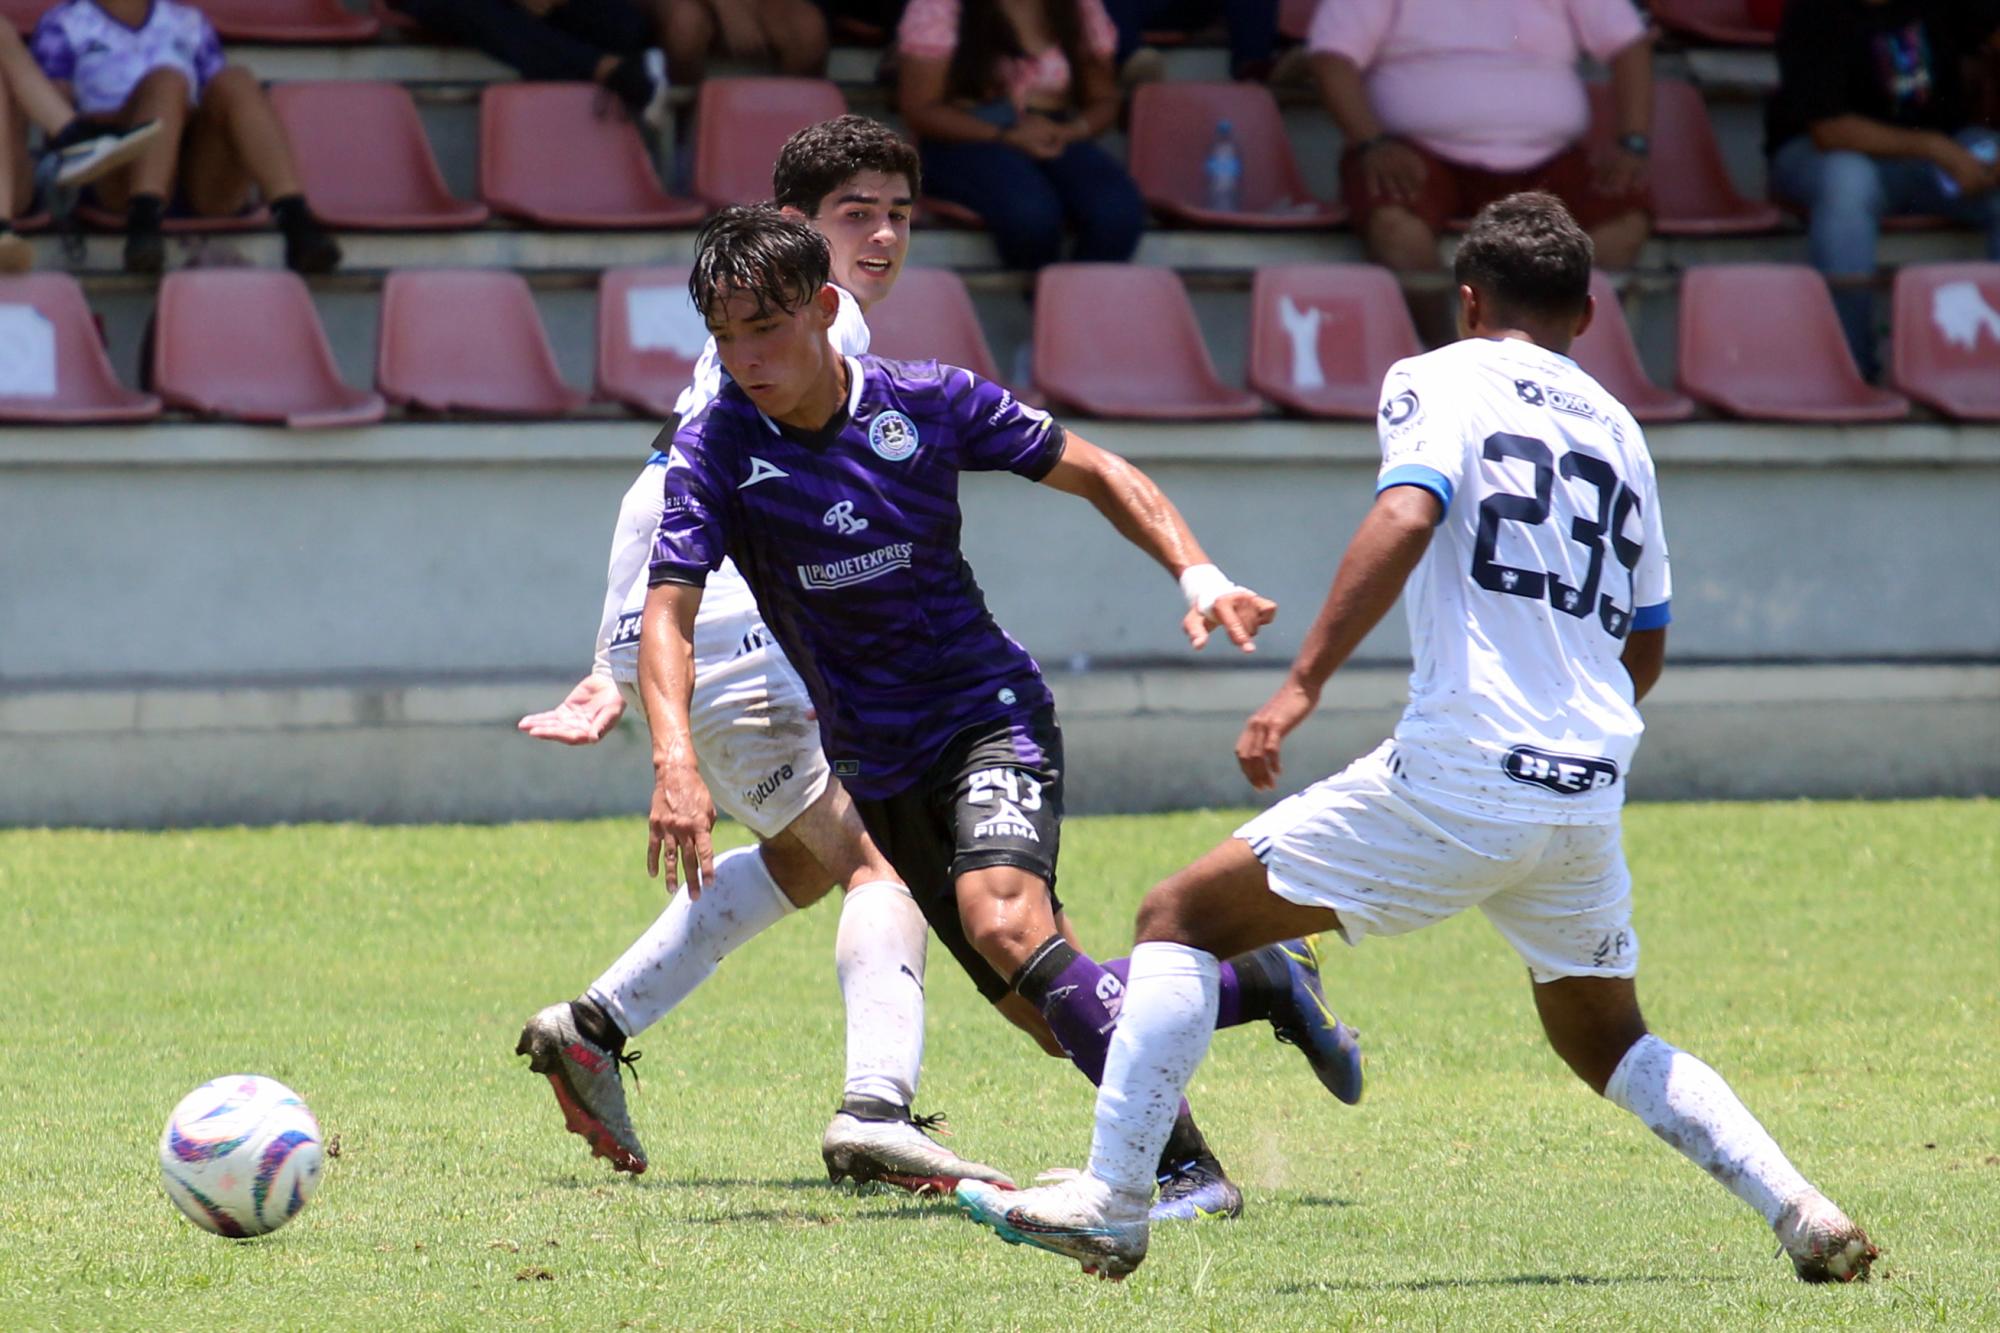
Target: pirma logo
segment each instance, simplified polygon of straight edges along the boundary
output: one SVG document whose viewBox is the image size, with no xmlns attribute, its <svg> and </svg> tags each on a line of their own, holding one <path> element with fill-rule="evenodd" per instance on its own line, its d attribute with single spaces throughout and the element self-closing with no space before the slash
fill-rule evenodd
<svg viewBox="0 0 2000 1333">
<path fill-rule="evenodd" d="M 1033 825 L 1016 804 L 1003 798 L 993 814 L 976 825 L 973 831 L 974 839 L 1010 837 L 1036 843 L 1041 840 Z"/>
<path fill-rule="evenodd" d="M 896 410 L 879 412 L 869 427 L 869 442 L 872 450 L 883 459 L 893 462 L 907 461 L 916 451 L 919 444 L 918 432 L 909 418 Z"/>
</svg>

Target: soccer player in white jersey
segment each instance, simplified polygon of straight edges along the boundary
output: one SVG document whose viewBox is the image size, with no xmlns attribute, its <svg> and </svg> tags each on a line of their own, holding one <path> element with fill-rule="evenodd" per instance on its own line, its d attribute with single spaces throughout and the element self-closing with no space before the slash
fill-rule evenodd
<svg viewBox="0 0 2000 1333">
<path fill-rule="evenodd" d="M 1638 952 L 1618 818 L 1642 723 L 1636 706 L 1662 673 L 1671 583 L 1653 466 L 1633 417 L 1564 353 L 1590 321 L 1591 242 L 1553 196 L 1519 193 L 1483 209 L 1456 255 L 1463 340 L 1393 366 L 1382 391 L 1378 496 L 1341 561 L 1329 595 L 1278 693 L 1247 722 L 1236 755 L 1253 786 L 1274 786 L 1283 738 L 1312 713 L 1324 684 L 1399 597 L 1406 596 L 1415 661 L 1410 702 L 1392 739 L 1339 773 L 1272 807 L 1203 858 L 1150 891 L 1140 910 L 1126 999 L 1100 1088 L 1089 1170 L 1058 1185 L 1006 1195 L 971 1181 L 957 1189 L 966 1211 L 1007 1238 L 1079 1259 L 1087 1271 L 1122 1278 L 1144 1259 L 1151 1166 L 1182 1090 L 1205 1054 L 1215 1022 L 1217 959 L 1288 936 L 1333 929 L 1349 942 L 1409 932 L 1477 906 L 1529 965 L 1537 1010 L 1553 1048 L 1585 1083 L 1642 1122 L 1760 1213 L 1805 1281 L 1865 1278 L 1876 1251 L 1864 1233 L 1801 1175 L 1714 1069 L 1648 1032 L 1635 995 Z"/>
<path fill-rule="evenodd" d="M 647 1157 L 627 1114 L 619 1070 L 626 1040 L 663 1017 L 712 974 L 723 957 L 794 910 L 811 906 L 837 882 L 845 890 L 835 958 L 847 1016 L 847 1065 L 843 1103 L 821 1146 L 831 1177 L 881 1180 L 912 1189 L 949 1188 L 963 1177 L 1005 1182 L 1000 1171 L 961 1158 L 924 1136 L 911 1114 L 922 1057 L 927 922 L 901 879 L 869 839 L 846 792 L 831 778 L 806 690 L 769 636 L 742 576 L 727 564 L 713 579 L 696 632 L 695 747 L 720 806 L 757 835 L 759 843 L 718 856 L 710 882 L 676 894 L 660 917 L 577 1001 L 545 1007 L 527 1023 L 516 1050 L 550 1080 L 567 1125 L 620 1171 L 644 1172 Z M 868 349 L 865 310 L 888 293 L 903 267 L 920 169 L 915 150 L 883 124 L 847 115 L 805 129 L 785 144 L 773 169 L 776 202 L 806 217 L 829 240 L 841 309 L 829 339 L 845 354 Z M 648 561 L 663 505 L 666 455 L 657 451 L 624 497 L 614 534 L 594 668 L 555 709 L 522 718 L 519 729 L 534 737 L 578 745 L 594 743 L 612 730 L 636 693 L 638 630 L 648 588 Z M 711 339 L 676 407 L 681 420 L 698 413 L 719 392 L 723 371 Z"/>
</svg>

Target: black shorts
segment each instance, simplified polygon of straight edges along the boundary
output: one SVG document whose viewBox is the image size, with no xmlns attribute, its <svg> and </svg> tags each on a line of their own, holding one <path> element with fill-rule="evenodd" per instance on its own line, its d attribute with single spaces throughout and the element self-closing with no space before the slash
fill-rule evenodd
<svg viewBox="0 0 2000 1333">
<path fill-rule="evenodd" d="M 1062 737 L 1052 708 L 1043 708 L 1026 717 L 977 724 L 956 735 L 915 784 L 891 797 L 855 802 L 870 835 L 908 885 L 932 929 L 989 1002 L 997 1002 L 1009 992 L 1009 983 L 969 943 L 959 914 L 955 885 L 961 875 L 991 866 L 1014 866 L 1039 876 L 1048 884 L 1053 911 L 1062 911 L 1055 890 L 1063 790 Z"/>
</svg>

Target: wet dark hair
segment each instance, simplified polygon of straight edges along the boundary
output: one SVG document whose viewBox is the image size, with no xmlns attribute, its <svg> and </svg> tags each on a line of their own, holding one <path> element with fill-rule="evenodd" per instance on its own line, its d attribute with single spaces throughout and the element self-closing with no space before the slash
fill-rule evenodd
<svg viewBox="0 0 2000 1333">
<path fill-rule="evenodd" d="M 746 293 L 757 298 L 756 318 L 798 311 L 815 297 L 830 279 L 831 257 L 827 241 L 807 223 L 781 213 L 774 205 L 728 206 L 707 221 L 696 235 L 696 254 L 688 282 L 690 298 L 706 320 L 719 314 L 722 303 L 733 293 Z"/>
<path fill-rule="evenodd" d="M 1454 271 L 1455 282 L 1477 289 L 1494 304 L 1496 315 L 1522 315 L 1542 319 L 1566 319 L 1580 314 L 1587 304 L 1594 253 L 1592 242 L 1559 199 L 1547 193 L 1525 192 L 1503 197 L 1480 210 L 1455 254 Z"/>
<path fill-rule="evenodd" d="M 845 115 L 804 128 L 787 140 L 778 155 L 773 172 L 772 186 L 775 203 L 815 217 L 828 195 L 857 174 L 872 171 L 906 178 L 912 200 L 921 192 L 921 167 L 916 147 L 881 122 L 859 115 Z"/>
<path fill-rule="evenodd" d="M 948 66 L 947 94 L 954 99 L 985 102 L 1008 95 L 1002 71 L 1002 60 L 1027 55 L 1017 30 L 997 0 L 961 0 L 957 38 Z M 1089 56 L 1079 0 L 1042 0 L 1050 32 L 1068 60 L 1072 74 L 1069 97 L 1073 106 L 1081 94 L 1081 72 Z"/>
</svg>

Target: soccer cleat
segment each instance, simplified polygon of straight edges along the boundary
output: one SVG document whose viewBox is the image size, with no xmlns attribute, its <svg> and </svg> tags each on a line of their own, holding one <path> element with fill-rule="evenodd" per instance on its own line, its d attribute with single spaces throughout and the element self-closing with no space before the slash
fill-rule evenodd
<svg viewBox="0 0 2000 1333">
<path fill-rule="evenodd" d="M 530 1070 L 548 1077 L 569 1131 L 585 1139 L 594 1156 L 608 1158 L 615 1170 L 637 1174 L 647 1170 L 647 1157 L 628 1118 L 618 1065 L 632 1063 L 639 1056 L 614 1053 L 583 1035 L 577 1025 L 571 1005 L 566 1002 L 542 1009 L 527 1022 L 517 1043 L 516 1054 L 530 1056 Z"/>
<path fill-rule="evenodd" d="M 924 1131 L 942 1124 L 942 1116 L 912 1118 L 907 1108 L 874 1099 L 852 1099 L 835 1114 L 822 1139 L 822 1155 L 832 1184 L 851 1177 L 857 1184 L 879 1181 L 914 1193 L 947 1192 L 966 1180 L 988 1183 L 1010 1191 L 1015 1188 L 1010 1178 L 990 1167 L 964 1159 L 930 1138 Z"/>
<path fill-rule="evenodd" d="M 1363 1089 L 1363 1064 L 1358 1032 L 1341 1023 L 1326 1004 L 1321 984 L 1318 937 L 1314 935 L 1269 946 L 1270 953 L 1283 963 L 1291 984 L 1270 1019 L 1278 1040 L 1298 1047 L 1320 1081 L 1338 1100 L 1350 1105 L 1360 1102 Z"/>
<path fill-rule="evenodd" d="M 160 121 L 150 120 L 129 128 L 117 128 L 78 119 L 50 140 L 36 165 L 37 185 L 43 187 L 51 185 L 66 189 L 82 186 L 128 164 L 142 154 L 161 131 Z"/>
<path fill-rule="evenodd" d="M 1870 1266 L 1880 1253 L 1861 1228 L 1824 1195 L 1815 1191 L 1796 1200 L 1786 1208 L 1774 1228 L 1783 1252 L 1792 1260 L 1798 1279 L 1810 1283 L 1867 1281 Z"/>
<path fill-rule="evenodd" d="M 1109 1280 L 1120 1281 L 1143 1261 L 1148 1246 L 1149 1227 L 1145 1199 L 1121 1195 L 1087 1173 L 1028 1191 L 1008 1192 L 982 1182 L 966 1181 L 957 1186 L 956 1197 L 962 1210 L 1010 1244 L 1024 1244 L 1078 1260 L 1085 1272 Z"/>
<path fill-rule="evenodd" d="M 1159 1192 L 1148 1214 L 1153 1222 L 1177 1221 L 1232 1220 L 1241 1216 L 1244 1204 L 1241 1192 L 1213 1159 L 1195 1159 L 1159 1176 Z"/>
</svg>

